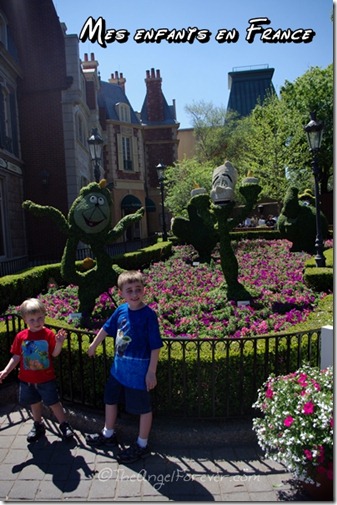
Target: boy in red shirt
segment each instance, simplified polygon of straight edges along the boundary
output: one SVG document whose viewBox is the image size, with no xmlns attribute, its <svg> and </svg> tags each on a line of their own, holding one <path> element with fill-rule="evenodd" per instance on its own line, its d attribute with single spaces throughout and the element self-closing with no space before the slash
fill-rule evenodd
<svg viewBox="0 0 337 505">
<path fill-rule="evenodd" d="M 65 413 L 59 399 L 54 368 L 52 358 L 60 354 L 66 335 L 65 331 L 61 330 L 56 334 L 44 326 L 46 311 L 44 304 L 38 299 L 32 298 L 23 302 L 20 308 L 20 314 L 28 328 L 21 331 L 17 334 L 11 347 L 12 356 L 5 368 L 0 373 L 0 383 L 19 363 L 19 403 L 23 405 L 30 405 L 34 421 L 33 427 L 27 436 L 27 442 L 33 442 L 45 434 L 45 427 L 42 421 L 42 401 L 49 406 L 60 424 L 60 428 L 63 438 L 68 439 L 72 437 L 74 433 L 70 425 L 66 421 Z"/>
</svg>

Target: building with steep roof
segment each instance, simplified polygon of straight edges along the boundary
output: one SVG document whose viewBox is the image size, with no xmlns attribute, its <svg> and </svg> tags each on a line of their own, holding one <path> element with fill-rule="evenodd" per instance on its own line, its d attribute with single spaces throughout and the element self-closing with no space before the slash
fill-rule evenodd
<svg viewBox="0 0 337 505">
<path fill-rule="evenodd" d="M 135 112 L 125 93 L 125 79 L 122 74 L 115 73 L 108 82 L 101 81 L 98 71 L 98 64 L 93 54 L 81 61 L 79 55 L 79 41 L 77 35 L 67 35 L 65 23 L 61 23 L 52 0 L 0 0 L 0 259 L 1 272 L 27 267 L 29 262 L 59 261 L 63 253 L 66 237 L 53 222 L 36 216 L 22 209 L 22 200 L 29 199 L 38 204 L 53 206 L 66 215 L 82 187 L 95 179 L 96 166 L 92 163 L 88 143 L 91 130 L 95 128 L 104 140 L 103 157 L 98 168 L 101 177 L 107 178 L 113 196 L 115 221 L 142 206 L 146 209 L 145 217 L 123 237 L 121 241 L 147 237 L 162 231 L 161 198 L 155 166 L 159 163 L 172 164 L 177 160 L 177 130 L 179 125 L 176 120 L 174 106 L 169 106 L 161 90 L 160 71 L 148 70 L 146 80 L 146 98 L 141 112 Z"/>
<path fill-rule="evenodd" d="M 275 90 L 272 81 L 274 70 L 267 65 L 261 65 L 263 66 L 240 67 L 236 67 L 233 71 L 228 73 L 228 85 L 230 92 L 227 108 L 227 110 L 237 112 L 241 117 L 248 116 L 258 103 L 262 103 L 267 96 L 271 94 L 275 94 Z"/>
<path fill-rule="evenodd" d="M 146 237 L 162 230 L 162 216 L 157 174 L 155 166 L 159 163 L 171 166 L 177 159 L 177 131 L 179 124 L 176 119 L 174 105 L 169 106 L 162 91 L 162 81 L 159 70 L 146 70 L 146 96 L 140 113 L 134 111 L 126 95 L 126 80 L 122 73 L 114 72 L 108 82 L 101 81 L 98 91 L 98 102 L 100 118 L 100 122 L 105 139 L 104 154 L 104 175 L 111 187 L 114 204 L 114 218 L 115 222 L 140 207 L 145 207 L 145 219 L 131 226 L 126 232 L 125 240 L 133 240 Z M 165 216 L 165 220 L 168 224 L 169 216 Z"/>
</svg>

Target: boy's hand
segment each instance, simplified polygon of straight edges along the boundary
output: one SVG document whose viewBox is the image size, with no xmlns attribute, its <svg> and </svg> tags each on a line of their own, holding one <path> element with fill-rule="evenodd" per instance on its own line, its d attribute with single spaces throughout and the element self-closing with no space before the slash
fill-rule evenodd
<svg viewBox="0 0 337 505">
<path fill-rule="evenodd" d="M 8 374 L 7 372 L 3 370 L 4 371 L 0 371 L 0 383 L 2 383 L 3 379 L 5 379 Z"/>
<path fill-rule="evenodd" d="M 55 339 L 56 337 L 56 342 L 63 343 L 67 337 L 67 333 L 66 330 L 62 329 L 60 329 L 57 333 Z"/>
<path fill-rule="evenodd" d="M 146 375 L 145 379 L 147 390 L 148 391 L 154 389 L 157 384 L 157 380 L 156 375 L 154 372 L 148 371 Z"/>
<path fill-rule="evenodd" d="M 92 345 L 94 344 L 91 344 L 88 349 L 87 353 L 89 357 L 93 357 L 95 354 L 96 348 Z"/>
</svg>

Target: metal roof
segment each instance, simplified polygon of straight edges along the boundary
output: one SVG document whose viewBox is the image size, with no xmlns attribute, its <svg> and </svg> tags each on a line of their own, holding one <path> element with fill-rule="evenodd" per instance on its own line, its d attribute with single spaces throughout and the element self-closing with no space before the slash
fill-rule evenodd
<svg viewBox="0 0 337 505">
<path fill-rule="evenodd" d="M 263 102 L 266 97 L 270 94 L 275 94 L 275 90 L 272 81 L 272 77 L 274 72 L 274 68 L 254 68 L 254 69 L 229 72 L 228 75 L 228 82 L 230 93 L 227 109 L 238 112 L 240 116 L 245 116 L 249 115 L 256 105 Z"/>
<path fill-rule="evenodd" d="M 127 104 L 130 108 L 131 119 L 131 123 L 139 125 L 140 123 L 137 116 L 130 103 L 121 86 L 119 85 L 101 81 L 100 86 L 98 93 L 98 106 L 104 108 L 106 112 L 106 118 L 112 120 L 119 121 L 120 120 L 118 116 L 116 108 L 116 104 L 121 103 Z"/>
</svg>

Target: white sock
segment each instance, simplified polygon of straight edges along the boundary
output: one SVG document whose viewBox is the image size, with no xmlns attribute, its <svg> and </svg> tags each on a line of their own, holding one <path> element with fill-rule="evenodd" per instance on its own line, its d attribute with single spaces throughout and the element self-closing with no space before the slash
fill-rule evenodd
<svg viewBox="0 0 337 505">
<path fill-rule="evenodd" d="M 139 437 L 138 436 L 137 443 L 141 448 L 145 448 L 147 445 L 148 439 L 144 439 Z"/>
<path fill-rule="evenodd" d="M 107 429 L 105 426 L 102 431 L 103 436 L 107 438 L 110 438 L 114 433 L 114 429 Z"/>
</svg>

